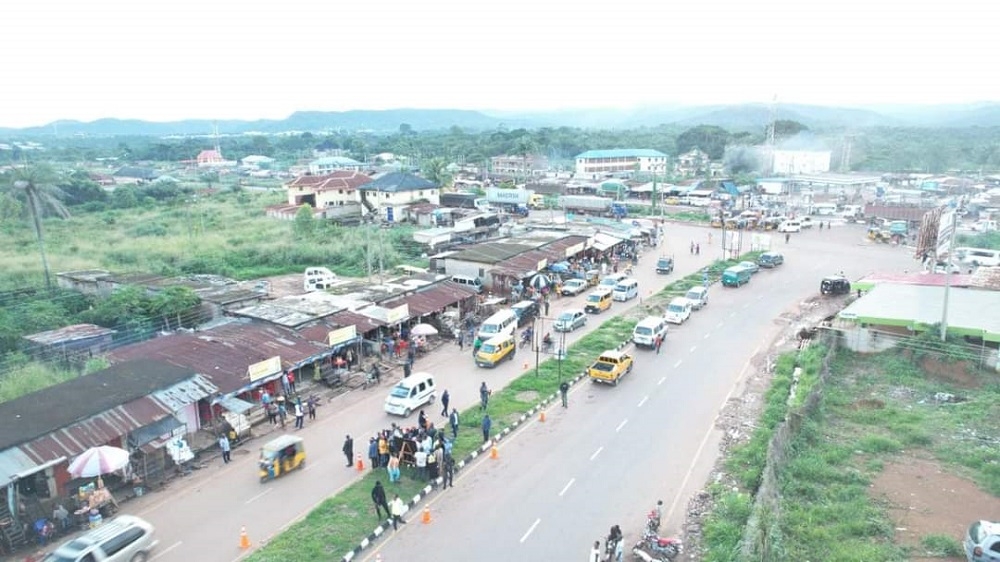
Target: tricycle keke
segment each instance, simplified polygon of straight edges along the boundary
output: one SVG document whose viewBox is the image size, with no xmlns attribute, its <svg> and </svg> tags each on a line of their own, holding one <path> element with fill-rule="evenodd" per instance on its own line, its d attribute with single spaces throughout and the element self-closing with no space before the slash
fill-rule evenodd
<svg viewBox="0 0 1000 562">
<path fill-rule="evenodd" d="M 283 475 L 292 470 L 305 468 L 306 456 L 303 439 L 292 435 L 282 435 L 268 442 L 262 446 L 258 464 L 260 481 L 263 483 Z"/>
</svg>

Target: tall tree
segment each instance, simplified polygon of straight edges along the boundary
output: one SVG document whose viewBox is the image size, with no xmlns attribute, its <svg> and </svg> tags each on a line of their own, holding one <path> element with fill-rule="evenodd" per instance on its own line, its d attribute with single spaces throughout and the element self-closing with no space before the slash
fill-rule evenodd
<svg viewBox="0 0 1000 562">
<path fill-rule="evenodd" d="M 10 180 L 10 186 L 15 196 L 23 199 L 33 226 L 42 262 L 47 289 L 52 289 L 50 270 L 46 253 L 42 218 L 47 214 L 53 214 L 62 218 L 70 217 L 70 212 L 62 202 L 63 192 L 55 186 L 56 182 L 56 175 L 52 168 L 45 164 L 34 164 L 16 168 L 12 172 Z"/>
<path fill-rule="evenodd" d="M 447 168 L 449 164 L 445 158 L 440 157 L 436 157 L 428 160 L 423 164 L 421 172 L 426 179 L 433 182 L 441 187 L 446 187 L 451 185 L 452 181 L 452 175 Z"/>
<path fill-rule="evenodd" d="M 721 127 L 709 125 L 700 125 L 682 132 L 676 139 L 676 149 L 679 155 L 685 153 L 697 147 L 706 153 L 713 160 L 720 160 L 724 155 L 725 149 L 729 139 L 729 133 Z"/>
<path fill-rule="evenodd" d="M 181 315 L 200 303 L 200 299 L 191 288 L 182 286 L 171 286 L 158 293 L 152 298 L 151 305 L 152 312 L 157 313 L 163 320 L 166 331 L 171 329 L 171 317 L 176 317 L 176 328 L 181 328 L 183 323 Z"/>
</svg>

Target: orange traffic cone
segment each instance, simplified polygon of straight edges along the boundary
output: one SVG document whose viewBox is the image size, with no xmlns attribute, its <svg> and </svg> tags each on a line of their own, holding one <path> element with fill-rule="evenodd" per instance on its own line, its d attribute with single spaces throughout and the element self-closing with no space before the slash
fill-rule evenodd
<svg viewBox="0 0 1000 562">
<path fill-rule="evenodd" d="M 358 472 L 363 472 L 364 468 L 364 464 L 361 456 L 360 453 L 356 455 L 356 468 Z"/>
<path fill-rule="evenodd" d="M 250 540 L 247 533 L 245 526 L 242 526 L 240 533 L 240 540 L 239 544 L 240 548 L 244 550 L 250 548 L 251 544 Z"/>
<path fill-rule="evenodd" d="M 431 521 L 431 516 L 430 512 L 429 507 L 425 507 L 423 512 L 422 519 L 422 523 L 425 524 L 429 524 Z"/>
<path fill-rule="evenodd" d="M 541 422 L 545 422 L 546 420 L 545 411 L 543 410 L 540 411 L 539 421 Z"/>
<path fill-rule="evenodd" d="M 493 459 L 497 459 L 498 457 L 498 450 L 496 444 L 496 442 L 494 441 L 491 448 L 490 454 L 490 458 Z"/>
</svg>

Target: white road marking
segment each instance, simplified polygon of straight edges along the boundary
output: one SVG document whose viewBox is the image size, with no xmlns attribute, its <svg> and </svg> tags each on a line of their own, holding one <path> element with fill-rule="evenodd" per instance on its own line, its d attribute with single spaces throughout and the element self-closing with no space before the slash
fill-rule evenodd
<svg viewBox="0 0 1000 562">
<path fill-rule="evenodd" d="M 575 478 L 571 478 L 558 495 L 561 497 L 564 495 L 573 484 L 575 482 Z"/>
<path fill-rule="evenodd" d="M 662 385 L 663 382 L 665 382 L 666 378 L 665 376 L 658 381 L 657 385 Z"/>
<path fill-rule="evenodd" d="M 722 328 L 724 324 L 721 320 L 717 325 L 716 328 Z"/>
<path fill-rule="evenodd" d="M 679 360 L 675 363 L 674 368 L 678 368 L 682 363 L 683 361 L 681 360 Z"/>
<path fill-rule="evenodd" d="M 749 303 L 744 303 L 746 304 L 743 304 L 742 308 L 745 309 L 749 307 Z"/>
<path fill-rule="evenodd" d="M 708 339 L 710 337 L 711 333 L 712 332 L 707 332 L 709 333 L 705 333 L 703 337 L 705 338 L 703 339 Z"/>
<path fill-rule="evenodd" d="M 595 459 L 600 453 L 603 449 L 603 447 L 599 447 L 591 456 L 590 459 L 591 461 Z"/>
<path fill-rule="evenodd" d="M 621 429 L 628 423 L 628 419 L 624 419 L 616 428 L 616 432 L 620 432 Z"/>
<path fill-rule="evenodd" d="M 245 506 L 255 501 L 260 498 L 269 493 L 275 488 L 271 487 L 268 488 L 262 492 L 252 497 L 245 502 Z"/>
<path fill-rule="evenodd" d="M 648 399 L 648 396 L 646 396 L 638 403 L 637 407 L 641 408 Z"/>
<path fill-rule="evenodd" d="M 536 520 L 521 538 L 519 542 L 524 543 L 525 541 L 535 529 L 538 525 L 540 523 L 540 519 L 536 519 Z"/>
<path fill-rule="evenodd" d="M 164 549 L 159 550 L 157 554 L 150 559 L 151 561 L 159 558 L 171 551 L 182 545 L 182 541 L 179 541 Z"/>
<path fill-rule="evenodd" d="M 693 346 L 690 348 L 690 352 L 693 353 L 697 348 L 697 346 Z"/>
</svg>

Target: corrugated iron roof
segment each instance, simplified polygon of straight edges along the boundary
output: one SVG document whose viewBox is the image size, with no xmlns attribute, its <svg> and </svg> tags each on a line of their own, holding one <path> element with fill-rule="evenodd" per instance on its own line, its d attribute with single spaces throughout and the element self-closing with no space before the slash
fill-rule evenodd
<svg viewBox="0 0 1000 562">
<path fill-rule="evenodd" d="M 386 325 L 380 321 L 358 313 L 344 310 L 330 317 L 329 320 L 340 326 L 348 326 L 352 325 L 356 326 L 358 333 L 361 334 Z"/>
<path fill-rule="evenodd" d="M 135 361 L 125 362 L 92 374 L 76 378 L 0 404 L 0 450 L 32 440 L 80 421 L 99 415 L 148 396 L 156 391 L 165 389 L 194 375 L 192 370 L 142 357 Z M 109 423 L 95 422 L 94 431 L 107 427 Z M 160 406 L 155 411 L 161 415 L 165 410 Z M 149 399 L 155 407 L 159 404 Z"/>
<path fill-rule="evenodd" d="M 176 412 L 188 405 L 210 396 L 219 391 L 218 387 L 205 377 L 201 375 L 196 375 L 190 379 L 179 383 L 169 388 L 153 393 L 153 397 L 166 407 L 170 412 Z"/>
<path fill-rule="evenodd" d="M 53 330 L 41 332 L 24 336 L 28 340 L 41 345 L 54 345 L 110 335 L 117 333 L 117 331 L 92 324 L 77 324 Z"/>
<path fill-rule="evenodd" d="M 409 315 L 412 319 L 439 311 L 457 302 L 473 297 L 476 293 L 468 288 L 448 281 L 436 285 L 411 295 L 393 300 L 383 304 L 387 308 L 393 308 L 404 303 L 408 305 Z"/>
<path fill-rule="evenodd" d="M 288 369 L 311 357 L 322 355 L 326 350 L 326 346 L 308 340 L 293 330 L 263 323 L 251 322 L 234 322 L 200 332 L 172 334 L 110 351 L 108 356 L 112 362 L 125 361 L 139 357 L 153 358 L 168 363 L 188 368 L 209 377 L 222 394 L 227 394 L 237 390 L 249 383 L 247 367 L 275 356 L 281 356 L 283 368 Z"/>
</svg>

